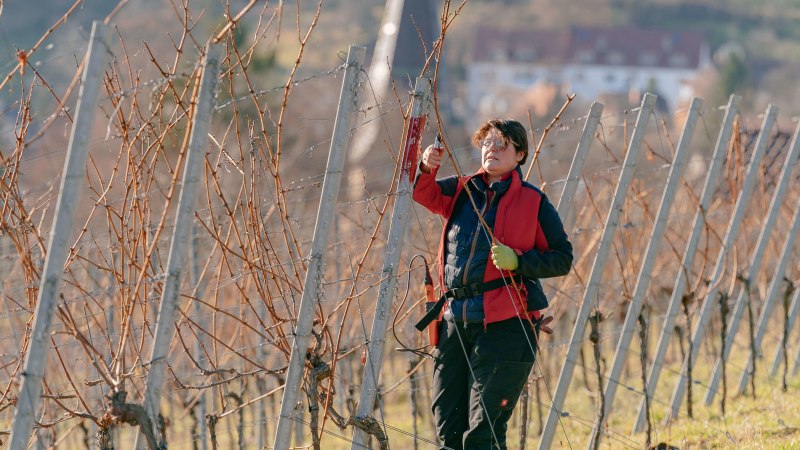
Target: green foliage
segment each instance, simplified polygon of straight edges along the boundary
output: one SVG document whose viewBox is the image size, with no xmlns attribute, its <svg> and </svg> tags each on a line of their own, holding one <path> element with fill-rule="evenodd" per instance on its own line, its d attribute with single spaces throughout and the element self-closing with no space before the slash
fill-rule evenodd
<svg viewBox="0 0 800 450">
<path fill-rule="evenodd" d="M 271 49 L 263 54 L 255 52 L 250 61 L 248 68 L 251 71 L 257 73 L 262 73 L 267 72 L 275 68 L 277 64 L 275 49 Z"/>
<path fill-rule="evenodd" d="M 722 98 L 726 98 L 734 92 L 739 93 L 747 88 L 749 84 L 749 74 L 743 58 L 738 53 L 733 53 L 726 58 L 721 66 L 719 80 L 717 87 Z"/>
<path fill-rule="evenodd" d="M 634 25 L 644 27 L 655 27 L 679 30 L 696 30 L 704 32 L 713 49 L 730 40 L 736 40 L 746 45 L 750 44 L 751 40 L 746 38 L 751 34 L 767 31 L 775 34 L 777 40 L 800 42 L 800 3 L 787 1 L 781 2 L 770 1 L 766 2 L 761 1 L 719 2 L 697 0 L 690 2 L 674 3 L 662 1 L 646 2 L 636 2 L 618 5 L 620 12 L 628 14 L 627 21 Z M 749 48 L 767 55 L 770 48 Z"/>
</svg>

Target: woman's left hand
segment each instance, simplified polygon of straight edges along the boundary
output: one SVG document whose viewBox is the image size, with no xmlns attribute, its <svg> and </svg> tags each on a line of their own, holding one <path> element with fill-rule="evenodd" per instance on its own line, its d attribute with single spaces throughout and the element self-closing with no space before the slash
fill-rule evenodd
<svg viewBox="0 0 800 450">
<path fill-rule="evenodd" d="M 507 246 L 500 243 L 497 243 L 491 247 L 491 257 L 494 264 L 498 269 L 512 271 L 517 269 L 518 265 L 518 257 L 514 251 L 514 250 Z"/>
</svg>

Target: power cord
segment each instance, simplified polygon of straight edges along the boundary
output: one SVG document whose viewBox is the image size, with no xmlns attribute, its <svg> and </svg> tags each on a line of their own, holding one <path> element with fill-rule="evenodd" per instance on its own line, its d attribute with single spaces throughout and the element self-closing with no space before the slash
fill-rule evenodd
<svg viewBox="0 0 800 450">
<path fill-rule="evenodd" d="M 432 296 L 433 288 L 433 281 L 430 272 L 428 262 L 423 254 L 416 254 L 409 260 L 407 284 L 403 299 L 394 315 L 392 323 L 392 332 L 395 339 L 400 346 L 394 350 L 401 351 L 405 351 L 410 352 L 420 357 L 434 359 L 433 355 L 425 350 L 430 346 L 426 345 L 417 348 L 413 348 L 403 343 L 397 334 L 396 329 L 398 317 L 406 301 L 410 291 L 411 273 L 413 269 L 412 264 L 416 258 L 422 258 L 425 270 L 425 287 L 427 292 Z"/>
</svg>

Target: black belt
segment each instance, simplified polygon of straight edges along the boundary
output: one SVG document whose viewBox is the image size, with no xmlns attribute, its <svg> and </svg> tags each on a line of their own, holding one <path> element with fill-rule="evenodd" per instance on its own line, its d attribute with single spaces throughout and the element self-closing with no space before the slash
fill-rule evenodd
<svg viewBox="0 0 800 450">
<path fill-rule="evenodd" d="M 481 283 L 474 283 L 470 285 L 458 288 L 451 289 L 443 293 L 436 302 L 429 306 L 425 315 L 416 323 L 415 328 L 422 332 L 431 322 L 437 319 L 443 308 L 447 299 L 464 299 L 476 296 L 495 289 L 514 283 L 520 283 L 522 278 L 518 275 L 511 277 L 504 277 Z"/>
</svg>

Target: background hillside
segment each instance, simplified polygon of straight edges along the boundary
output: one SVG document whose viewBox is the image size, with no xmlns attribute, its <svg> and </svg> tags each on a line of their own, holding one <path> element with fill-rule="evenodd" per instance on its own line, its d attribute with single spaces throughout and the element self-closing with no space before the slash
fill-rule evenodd
<svg viewBox="0 0 800 450">
<path fill-rule="evenodd" d="M 565 2 L 554 0 L 468 0 L 449 30 L 446 48 L 446 62 L 450 70 L 448 82 L 457 83 L 463 81 L 465 65 L 469 63 L 472 32 L 478 24 L 503 27 L 559 28 L 572 25 L 657 27 L 672 30 L 699 30 L 706 34 L 712 54 L 741 51 L 744 59 L 742 67 L 716 67 L 724 73 L 708 75 L 724 79 L 722 85 L 714 82 L 700 83 L 697 94 L 707 99 L 725 98 L 732 89 L 745 95 L 745 107 L 763 109 L 766 100 L 778 102 L 782 110 L 797 114 L 800 102 L 800 89 L 796 82 L 800 69 L 800 2 L 791 0 L 705 0 L 685 1 L 663 0 L 580 0 Z M 323 0 L 319 22 L 305 50 L 301 70 L 312 71 L 331 67 L 337 60 L 337 52 L 345 51 L 350 43 L 370 45 L 375 41 L 385 2 L 378 0 Z M 0 19 L 0 70 L 9 71 L 15 63 L 17 49 L 27 49 L 75 3 L 71 0 L 6 1 Z M 148 42 L 156 55 L 162 45 L 165 55 L 170 49 L 167 34 L 175 40 L 179 34 L 178 7 L 162 0 L 141 0 L 124 4 L 113 20 L 136 54 L 141 42 Z M 62 72 L 62 81 L 75 64 L 75 59 L 64 56 L 65 52 L 81 52 L 92 20 L 105 17 L 114 7 L 114 3 L 103 0 L 87 0 L 79 3 L 76 10 L 48 41 L 49 47 L 35 56 L 48 80 Z M 292 31 L 282 36 L 279 48 L 265 45 L 256 49 L 256 57 L 264 60 L 263 75 L 277 82 L 294 63 L 298 46 L 296 33 Z M 195 0 L 189 3 L 200 28 L 212 29 L 216 25 L 211 18 L 218 18 L 224 10 L 223 1 Z M 239 31 L 244 41 L 257 26 L 257 14 L 244 18 Z M 296 5 L 286 3 L 284 17 L 287 31 L 294 28 Z M 317 2 L 299 2 L 306 19 L 317 6 Z M 233 0 L 229 6 L 234 12 L 246 4 L 244 0 Z"/>
</svg>

